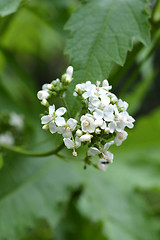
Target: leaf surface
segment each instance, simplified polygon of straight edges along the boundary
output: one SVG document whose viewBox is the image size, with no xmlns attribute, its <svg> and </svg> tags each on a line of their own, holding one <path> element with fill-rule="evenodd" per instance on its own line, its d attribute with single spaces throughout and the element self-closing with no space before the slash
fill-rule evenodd
<svg viewBox="0 0 160 240">
<path fill-rule="evenodd" d="M 128 0 L 93 0 L 81 5 L 73 14 L 66 25 L 66 29 L 70 31 L 70 37 L 66 49 L 66 53 L 69 54 L 71 62 L 75 70 L 72 86 L 68 99 L 69 104 L 73 105 L 73 101 L 70 100 L 73 89 L 76 84 L 82 82 L 89 80 L 95 83 L 98 80 L 102 81 L 108 77 L 114 63 L 121 65 L 123 65 L 128 51 L 132 49 L 133 43 L 136 40 L 141 42 L 146 45 L 150 42 L 150 37 L 148 20 L 148 16 L 145 10 L 147 4 L 147 0 L 136 0 L 132 1 Z"/>
<path fill-rule="evenodd" d="M 3 1 L 5 0 L 0 0 L 0 16 L 3 17 L 4 17 L 15 12 L 17 11 L 15 10 L 17 10 L 19 6 L 22 1 L 23 0 L 7 0 Z"/>
</svg>

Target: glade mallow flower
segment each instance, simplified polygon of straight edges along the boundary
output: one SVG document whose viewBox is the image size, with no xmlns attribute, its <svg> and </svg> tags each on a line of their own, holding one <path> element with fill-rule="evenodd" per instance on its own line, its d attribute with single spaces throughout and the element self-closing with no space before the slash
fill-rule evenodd
<svg viewBox="0 0 160 240">
<path fill-rule="evenodd" d="M 124 130 L 126 127 L 133 128 L 134 118 L 128 114 L 127 110 L 128 106 L 128 103 L 120 99 L 118 99 L 116 95 L 110 92 L 112 85 L 111 87 L 106 79 L 102 82 L 102 87 L 100 81 L 96 81 L 96 85 L 89 81 L 77 84 L 74 91 L 73 96 L 79 96 L 83 106 L 81 113 L 77 114 L 75 120 L 73 117 L 67 118 L 63 116 L 67 110 L 65 107 L 61 107 L 55 110 L 55 105 L 50 105 L 50 99 L 54 92 L 61 93 L 61 97 L 65 98 L 65 91 L 72 80 L 73 71 L 73 67 L 69 66 L 66 71 L 66 73 L 62 75 L 61 80 L 59 79 L 52 81 L 51 84 L 44 84 L 41 91 L 39 91 L 38 96 L 44 106 L 50 114 L 42 116 L 41 121 L 44 130 L 49 130 L 52 134 L 57 133 L 62 135 L 64 144 L 67 148 L 73 150 L 73 157 L 78 155 L 76 149 L 82 145 L 86 145 L 90 148 L 87 152 L 87 157 L 99 156 L 99 160 L 96 167 L 102 170 L 107 170 L 108 164 L 113 162 L 113 154 L 108 150 L 110 146 L 114 144 L 118 146 L 127 138 L 128 133 Z"/>
<path fill-rule="evenodd" d="M 41 123 L 45 125 L 48 124 L 49 124 L 49 129 L 51 133 L 53 133 L 57 132 L 57 127 L 60 127 L 65 126 L 66 123 L 64 118 L 60 116 L 63 116 L 66 112 L 66 108 L 62 107 L 61 107 L 56 110 L 55 111 L 55 106 L 53 103 L 53 105 L 49 107 L 49 113 L 48 115 L 44 115 L 41 119 Z"/>
</svg>

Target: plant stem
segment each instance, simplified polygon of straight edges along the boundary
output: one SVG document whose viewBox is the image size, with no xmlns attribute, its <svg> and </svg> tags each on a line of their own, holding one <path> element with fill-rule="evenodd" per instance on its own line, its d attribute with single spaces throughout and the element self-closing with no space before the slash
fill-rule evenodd
<svg viewBox="0 0 160 240">
<path fill-rule="evenodd" d="M 52 150 L 45 152 L 31 152 L 24 150 L 23 149 L 19 147 L 6 145 L 0 144 L 0 148 L 13 152 L 19 154 L 27 156 L 36 157 L 41 157 L 53 155 L 55 154 L 56 156 L 60 150 L 64 147 L 64 144 L 63 143 L 56 148 Z"/>
</svg>

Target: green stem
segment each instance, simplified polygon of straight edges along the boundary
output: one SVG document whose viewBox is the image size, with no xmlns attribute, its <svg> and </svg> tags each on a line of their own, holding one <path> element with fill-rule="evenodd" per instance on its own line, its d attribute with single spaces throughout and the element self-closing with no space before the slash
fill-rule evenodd
<svg viewBox="0 0 160 240">
<path fill-rule="evenodd" d="M 52 150 L 45 152 L 31 152 L 24 150 L 19 147 L 6 145 L 0 144 L 0 148 L 2 148 L 9 151 L 23 155 L 27 156 L 36 157 L 41 157 L 53 155 L 55 154 L 56 156 L 60 150 L 64 147 L 64 144 L 63 143 L 56 148 Z"/>
</svg>

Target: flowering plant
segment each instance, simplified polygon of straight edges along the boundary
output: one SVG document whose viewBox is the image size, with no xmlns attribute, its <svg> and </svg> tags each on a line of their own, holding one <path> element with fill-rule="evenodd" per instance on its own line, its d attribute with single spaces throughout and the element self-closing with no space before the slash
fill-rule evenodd
<svg viewBox="0 0 160 240">
<path fill-rule="evenodd" d="M 62 75 L 61 81 L 57 79 L 48 84 L 44 84 L 41 91 L 38 92 L 37 96 L 41 102 L 45 107 L 47 111 L 47 115 L 43 115 L 41 118 L 41 122 L 44 130 L 49 130 L 52 134 L 57 133 L 62 135 L 64 144 L 68 149 L 72 149 L 73 156 L 77 157 L 77 149 L 83 144 L 87 144 L 89 148 L 86 155 L 86 162 L 102 170 L 106 170 L 108 164 L 113 162 L 113 154 L 108 151 L 109 147 L 114 144 L 118 146 L 127 138 L 128 134 L 125 130 L 126 127 L 133 128 L 134 118 L 128 114 L 127 110 L 128 106 L 127 102 L 117 98 L 116 95 L 110 92 L 112 87 L 109 85 L 108 80 L 104 80 L 101 87 L 101 82 L 97 80 L 96 85 L 91 83 L 90 81 L 76 85 L 73 95 L 80 98 L 83 106 L 81 112 L 74 118 L 67 119 L 65 115 L 67 111 L 66 107 L 61 107 L 57 109 L 54 104 L 50 104 L 50 99 L 56 95 L 60 95 L 65 99 L 65 93 L 72 79 L 73 71 L 73 67 L 69 66 L 66 71 L 66 73 Z M 99 156 L 99 160 L 97 164 L 95 164 L 88 158 L 93 156 Z"/>
</svg>

